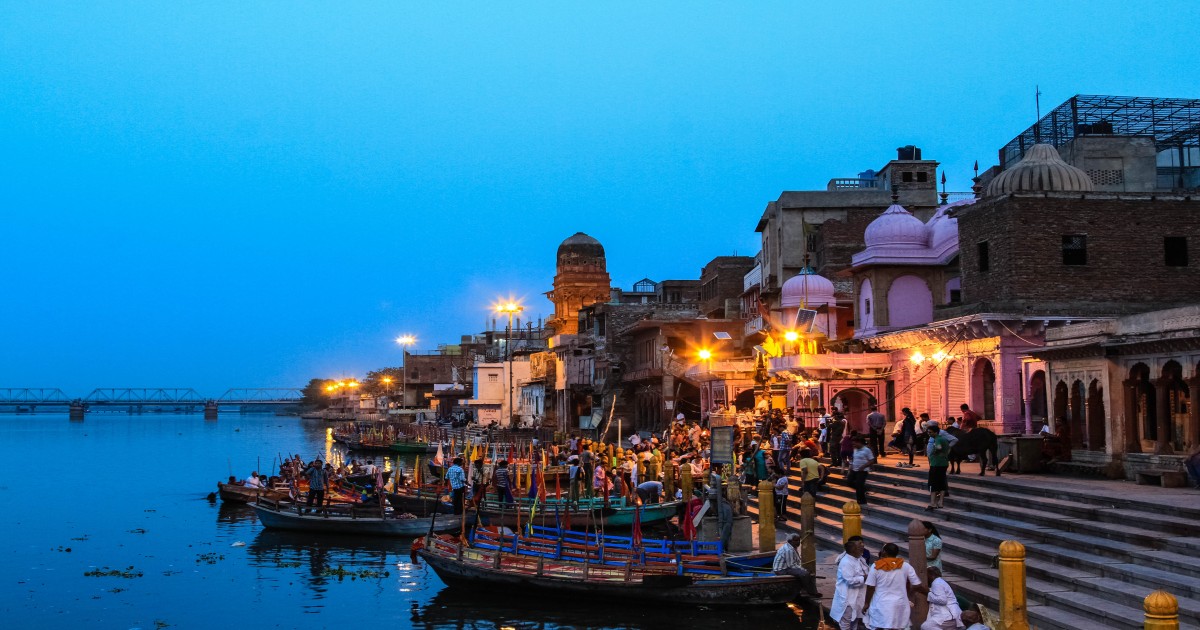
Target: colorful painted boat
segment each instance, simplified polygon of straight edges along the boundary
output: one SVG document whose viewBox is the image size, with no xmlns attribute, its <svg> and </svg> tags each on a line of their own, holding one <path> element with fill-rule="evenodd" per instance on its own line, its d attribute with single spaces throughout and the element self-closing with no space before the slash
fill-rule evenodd
<svg viewBox="0 0 1200 630">
<path fill-rule="evenodd" d="M 543 502 L 521 497 L 510 504 L 488 498 L 477 505 L 481 518 L 487 523 L 495 523 L 511 527 L 527 524 L 532 516 L 535 525 L 546 527 L 567 527 L 571 529 L 606 528 L 632 528 L 639 507 L 622 499 L 612 499 L 606 507 L 602 499 L 580 499 L 574 502 L 563 499 L 547 498 Z M 647 504 L 640 506 L 640 524 L 645 525 L 667 520 L 678 512 L 683 502 L 674 501 L 663 503 Z"/>
<path fill-rule="evenodd" d="M 609 602 L 616 600 L 637 601 L 686 606 L 757 606 L 788 603 L 795 600 L 802 591 L 801 581 L 791 576 L 777 576 L 770 573 L 731 570 L 719 562 L 720 550 L 705 554 L 686 553 L 672 541 L 629 541 L 628 545 L 599 544 L 587 537 L 582 544 L 561 534 L 555 537 L 541 535 L 513 537 L 497 530 L 477 529 L 469 545 L 447 537 L 426 537 L 419 554 L 449 587 L 475 590 L 506 590 L 526 596 L 535 591 L 542 597 L 569 599 L 584 597 Z"/>
</svg>

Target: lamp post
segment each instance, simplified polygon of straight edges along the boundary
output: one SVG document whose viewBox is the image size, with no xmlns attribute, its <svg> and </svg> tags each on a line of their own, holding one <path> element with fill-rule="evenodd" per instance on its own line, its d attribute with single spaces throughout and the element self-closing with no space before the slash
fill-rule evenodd
<svg viewBox="0 0 1200 630">
<path fill-rule="evenodd" d="M 385 385 L 385 395 L 386 407 L 391 407 L 390 406 L 390 386 L 393 380 L 390 376 L 385 376 L 380 379 Z M 385 409 L 385 415 L 386 413 L 386 408 Z"/>
<path fill-rule="evenodd" d="M 704 348 L 698 351 L 697 355 L 700 360 L 704 362 L 707 380 L 708 392 L 707 409 L 705 406 L 705 401 L 702 395 L 700 414 L 701 420 L 710 414 L 710 410 L 715 406 L 715 393 L 711 377 L 711 360 L 713 355 L 711 350 Z"/>
<path fill-rule="evenodd" d="M 416 337 L 410 334 L 404 334 L 395 339 L 396 343 L 403 347 L 402 362 L 401 408 L 407 408 L 407 360 L 408 348 L 416 343 Z"/>
<path fill-rule="evenodd" d="M 511 336 L 513 320 L 514 315 L 523 311 L 523 305 L 512 301 L 508 301 L 498 305 L 495 309 L 500 313 L 507 314 L 506 339 L 506 345 L 505 343 L 508 377 L 508 408 L 510 420 L 509 427 L 512 427 L 512 417 L 514 413 L 513 398 L 513 362 L 511 348 Z"/>
</svg>

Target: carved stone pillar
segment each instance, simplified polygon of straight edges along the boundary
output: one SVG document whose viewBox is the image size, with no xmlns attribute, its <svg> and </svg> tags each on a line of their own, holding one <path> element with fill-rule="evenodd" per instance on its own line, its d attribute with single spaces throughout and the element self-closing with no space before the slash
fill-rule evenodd
<svg viewBox="0 0 1200 630">
<path fill-rule="evenodd" d="M 1126 378 L 1123 382 L 1124 403 L 1123 407 L 1124 413 L 1122 428 L 1124 432 L 1124 442 L 1126 446 L 1126 452 L 1133 453 L 1141 452 L 1140 427 L 1138 426 L 1137 407 L 1139 393 L 1136 380 Z"/>
<path fill-rule="evenodd" d="M 1154 449 L 1154 454 L 1171 454 L 1173 450 L 1168 439 L 1171 429 L 1171 411 L 1169 397 L 1169 388 L 1172 380 L 1164 376 L 1154 381 L 1156 391 L 1155 404 L 1156 402 L 1157 437 Z"/>
<path fill-rule="evenodd" d="M 1200 445 L 1200 376 L 1196 376 L 1186 381 L 1189 388 L 1189 414 L 1185 429 L 1184 441 L 1186 452 L 1190 452 Z"/>
</svg>

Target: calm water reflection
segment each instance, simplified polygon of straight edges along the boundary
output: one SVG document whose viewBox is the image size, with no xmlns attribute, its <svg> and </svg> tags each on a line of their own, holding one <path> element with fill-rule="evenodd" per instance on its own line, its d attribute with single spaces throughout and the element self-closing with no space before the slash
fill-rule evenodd
<svg viewBox="0 0 1200 630">
<path fill-rule="evenodd" d="M 278 456 L 338 457 L 344 454 L 326 441 L 326 426 L 319 422 L 269 416 L 225 414 L 217 422 L 206 422 L 198 415 L 152 415 L 90 414 L 84 422 L 69 422 L 65 415 L 0 415 L 0 441 L 7 455 L 0 465 L 0 500 L 8 509 L 0 527 L 7 543 L 2 563 L 5 578 L 0 589 L 0 617 L 5 628 L 305 628 L 375 626 L 390 628 L 659 628 L 675 626 L 685 617 L 707 626 L 794 628 L 815 628 L 815 617 L 780 608 L 756 613 L 651 611 L 605 602 L 560 603 L 449 591 L 429 569 L 409 563 L 409 540 L 319 537 L 262 530 L 251 508 L 206 501 L 217 480 L 272 469 Z M 95 570 L 124 572 L 131 577 L 84 576 Z M 337 570 L 367 572 L 369 577 L 337 577 Z"/>
</svg>

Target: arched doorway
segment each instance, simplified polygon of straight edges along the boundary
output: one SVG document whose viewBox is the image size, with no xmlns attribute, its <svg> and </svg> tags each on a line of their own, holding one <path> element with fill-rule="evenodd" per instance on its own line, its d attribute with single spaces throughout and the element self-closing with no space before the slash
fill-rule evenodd
<svg viewBox="0 0 1200 630">
<path fill-rule="evenodd" d="M 1167 382 L 1166 392 L 1167 396 L 1168 419 L 1167 426 L 1168 431 L 1167 441 L 1177 454 L 1185 449 L 1184 438 L 1189 412 L 1189 389 L 1182 377 L 1182 367 L 1177 361 L 1170 361 L 1163 366 L 1162 376 Z"/>
<path fill-rule="evenodd" d="M 1157 440 L 1158 433 L 1155 389 L 1149 381 L 1150 377 L 1149 367 L 1143 363 L 1137 363 L 1130 370 L 1129 379 L 1131 383 L 1132 399 L 1132 418 L 1134 426 L 1129 429 L 1136 433 L 1142 442 L 1152 442 Z"/>
<path fill-rule="evenodd" d="M 1031 420 L 1035 422 L 1046 422 L 1048 418 L 1048 410 L 1046 380 L 1046 376 L 1044 371 L 1038 369 L 1033 375 L 1031 379 L 1028 394 L 1030 402 L 1030 408 Z"/>
<path fill-rule="evenodd" d="M 1068 421 L 1069 407 L 1069 394 L 1067 384 L 1063 381 L 1059 381 L 1056 386 L 1053 402 L 1054 406 L 1054 411 L 1052 427 L 1055 431 L 1061 430 L 1069 433 L 1070 429 L 1070 425 Z"/>
<path fill-rule="evenodd" d="M 995 420 L 995 372 L 991 361 L 985 358 L 979 358 L 975 363 L 972 378 L 972 395 L 971 408 L 982 416 L 986 420 Z"/>
<path fill-rule="evenodd" d="M 847 420 L 847 427 L 860 433 L 867 433 L 866 417 L 869 413 L 870 406 L 875 405 L 876 401 L 873 396 L 860 389 L 845 389 L 836 394 L 835 401 L 841 401 L 841 408 Z"/>
<path fill-rule="evenodd" d="M 734 400 L 734 407 L 739 410 L 754 410 L 756 402 L 755 391 L 753 388 L 748 388 L 738 392 Z"/>
<path fill-rule="evenodd" d="M 1101 451 L 1105 450 L 1107 433 L 1106 422 L 1106 417 L 1103 398 L 1104 390 L 1098 379 L 1093 379 L 1088 388 L 1088 394 L 1086 403 L 1088 446 L 1089 450 Z"/>
</svg>

